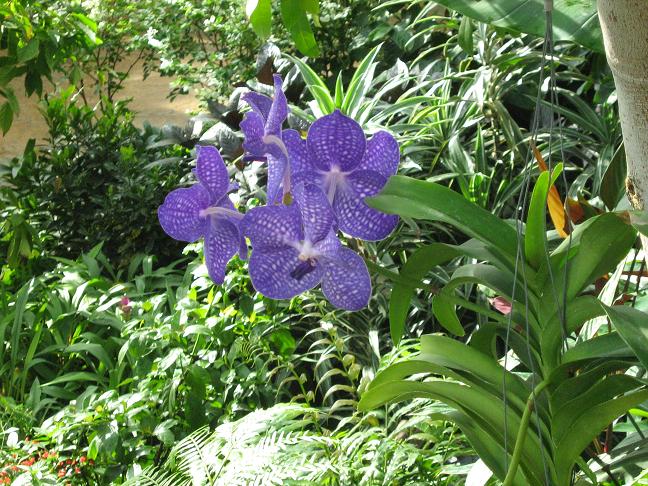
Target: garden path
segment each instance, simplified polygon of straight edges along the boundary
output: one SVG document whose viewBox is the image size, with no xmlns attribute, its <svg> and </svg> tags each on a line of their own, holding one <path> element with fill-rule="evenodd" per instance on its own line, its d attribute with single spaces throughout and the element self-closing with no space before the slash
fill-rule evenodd
<svg viewBox="0 0 648 486">
<path fill-rule="evenodd" d="M 118 93 L 117 99 L 132 98 L 131 109 L 136 113 L 135 124 L 141 127 L 146 120 L 154 126 L 161 126 L 167 123 L 183 125 L 187 119 L 187 113 L 198 108 L 198 100 L 193 95 L 178 96 L 173 102 L 166 98 L 169 91 L 169 83 L 172 78 L 162 77 L 156 72 L 152 72 L 147 78 L 143 79 L 143 65 L 139 62 L 133 69 L 129 77 L 124 84 L 124 89 Z M 35 138 L 37 143 L 42 143 L 47 134 L 47 127 L 38 110 L 38 100 L 34 94 L 31 98 L 26 97 L 22 80 L 18 80 L 12 84 L 20 104 L 20 112 L 6 136 L 0 135 L 0 160 L 14 157 L 22 153 L 26 143 L 31 138 Z M 54 90 L 52 84 L 48 83 L 50 92 Z M 127 58 L 124 63 L 129 63 Z"/>
</svg>

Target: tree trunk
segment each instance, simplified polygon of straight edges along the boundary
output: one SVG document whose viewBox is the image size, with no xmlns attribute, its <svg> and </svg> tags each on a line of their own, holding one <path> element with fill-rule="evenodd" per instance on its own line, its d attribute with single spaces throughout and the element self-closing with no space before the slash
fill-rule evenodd
<svg viewBox="0 0 648 486">
<path fill-rule="evenodd" d="M 606 55 L 614 77 L 618 97 L 619 111 L 627 162 L 628 176 L 626 182 L 628 198 L 635 209 L 647 209 L 648 189 L 648 0 L 598 0 L 598 15 L 602 29 Z M 643 249 L 648 258 L 648 238 L 642 236 Z"/>
</svg>

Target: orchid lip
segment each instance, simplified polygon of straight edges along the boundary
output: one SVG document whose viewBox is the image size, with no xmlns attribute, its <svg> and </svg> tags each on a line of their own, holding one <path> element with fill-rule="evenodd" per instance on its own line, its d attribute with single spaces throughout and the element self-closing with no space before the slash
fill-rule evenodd
<svg viewBox="0 0 648 486">
<path fill-rule="evenodd" d="M 327 189 L 326 193 L 328 201 L 332 204 L 336 193 L 338 188 L 343 187 L 346 183 L 346 177 L 352 172 L 347 172 L 341 171 L 337 165 L 333 165 L 329 171 L 319 171 L 324 177 L 324 184 Z"/>
<path fill-rule="evenodd" d="M 317 261 L 312 259 L 308 259 L 300 262 L 294 270 L 289 273 L 291 277 L 297 280 L 301 280 L 305 276 L 315 270 Z"/>
</svg>

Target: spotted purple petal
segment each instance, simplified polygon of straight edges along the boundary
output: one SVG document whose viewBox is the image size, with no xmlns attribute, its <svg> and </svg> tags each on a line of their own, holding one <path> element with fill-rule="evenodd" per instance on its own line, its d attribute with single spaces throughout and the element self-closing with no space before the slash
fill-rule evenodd
<svg viewBox="0 0 648 486">
<path fill-rule="evenodd" d="M 292 174 L 292 185 L 296 186 L 300 184 L 313 184 L 323 188 L 324 184 L 324 179 L 322 174 L 313 170 L 306 170 L 298 172 Z"/>
<path fill-rule="evenodd" d="M 298 131 L 291 129 L 283 130 L 282 138 L 288 152 L 290 160 L 292 174 L 298 173 L 307 170 L 315 170 L 316 168 L 312 163 L 309 157 L 306 140 L 302 139 Z"/>
<path fill-rule="evenodd" d="M 337 258 L 326 261 L 324 274 L 322 278 L 322 290 L 327 299 L 335 306 L 350 311 L 357 311 L 367 306 L 371 293 L 371 280 L 364 260 L 352 250 L 343 247 L 338 250 Z"/>
<path fill-rule="evenodd" d="M 253 248 L 253 252 L 281 248 L 303 239 L 301 218 L 298 208 L 294 204 L 290 206 L 263 206 L 254 208 L 247 212 L 241 224 L 242 233 L 249 238 Z"/>
<path fill-rule="evenodd" d="M 307 138 L 307 145 L 310 157 L 316 167 L 327 172 L 331 168 L 337 167 L 343 171 L 349 171 L 355 169 L 359 164 L 365 152 L 366 144 L 364 132 L 356 121 L 344 115 L 337 109 L 335 112 L 318 119 L 310 127 Z"/>
<path fill-rule="evenodd" d="M 358 169 L 364 169 L 373 170 L 386 177 L 393 175 L 396 173 L 400 158 L 400 153 L 398 144 L 394 137 L 389 133 L 385 131 L 379 131 L 368 140 L 365 154 Z"/>
<path fill-rule="evenodd" d="M 335 258 L 339 250 L 342 246 L 338 237 L 335 229 L 332 229 L 326 237 L 315 244 L 314 247 L 317 252 L 321 254 L 324 259 L 331 258 Z"/>
<path fill-rule="evenodd" d="M 205 234 L 204 249 L 205 261 L 210 278 L 217 284 L 222 284 L 224 280 L 226 266 L 229 260 L 236 254 L 239 249 L 240 243 L 240 236 L 238 227 L 230 221 L 220 218 L 213 218 L 206 235 Z"/>
<path fill-rule="evenodd" d="M 312 243 L 322 240 L 329 234 L 335 223 L 335 217 L 331 207 L 325 195 L 318 186 L 311 184 L 299 184 L 293 188 L 293 195 L 296 203 L 299 207 L 301 213 L 305 238 Z"/>
<path fill-rule="evenodd" d="M 265 133 L 277 136 L 281 136 L 281 128 L 288 115 L 288 108 L 286 96 L 282 89 L 282 80 L 280 75 L 276 74 L 273 76 L 274 82 L 274 94 L 269 112 L 266 118 L 265 129 Z"/>
<path fill-rule="evenodd" d="M 267 119 L 271 108 L 272 103 L 272 99 L 267 96 L 251 91 L 244 94 L 241 98 L 244 101 L 257 113 L 265 120 Z"/>
<path fill-rule="evenodd" d="M 353 172 L 347 177 L 345 186 L 337 191 L 333 203 L 333 208 L 338 220 L 340 229 L 351 236 L 365 240 L 374 241 L 384 239 L 395 227 L 398 221 L 398 217 L 394 215 L 389 215 L 369 207 L 365 202 L 364 198 L 378 193 L 386 183 L 386 178 L 377 172 L 369 170 L 358 170 Z"/>
<path fill-rule="evenodd" d="M 277 156 L 271 153 L 267 153 L 267 159 L 268 163 L 267 170 L 267 175 L 268 179 L 267 184 L 267 203 L 270 204 L 281 203 L 283 193 L 282 188 L 282 184 L 286 168 L 286 160 L 284 156 Z"/>
<path fill-rule="evenodd" d="M 263 143 L 264 131 L 264 120 L 261 115 L 253 111 L 246 113 L 240 124 L 240 127 L 244 135 L 244 139 L 243 146 L 244 150 L 252 156 L 260 158 L 265 157 L 265 144 Z"/>
<path fill-rule="evenodd" d="M 247 244 L 245 238 L 240 230 L 241 222 L 244 216 L 242 213 L 239 217 L 236 218 L 232 216 L 220 215 L 216 216 L 220 219 L 225 219 L 233 224 L 238 228 L 239 236 L 239 251 L 238 249 L 239 257 L 243 260 L 247 260 L 248 249 Z M 228 209 L 232 211 L 238 212 L 237 208 L 234 205 L 227 194 L 218 201 L 217 206 L 222 207 Z M 236 185 L 235 189 L 238 189 L 238 185 Z"/>
<path fill-rule="evenodd" d="M 229 183 L 229 178 L 226 166 L 218 150 L 212 146 L 197 146 L 197 154 L 196 175 L 199 181 L 209 190 L 211 197 L 211 201 L 214 202 L 221 198 L 228 191 Z"/>
<path fill-rule="evenodd" d="M 254 248 L 249 263 L 249 271 L 254 288 L 262 294 L 272 299 L 289 299 L 316 286 L 322 278 L 323 266 L 317 261 L 313 266 L 307 261 L 299 260 L 299 253 L 295 248 L 285 247 L 270 249 L 264 249 Z"/>
<path fill-rule="evenodd" d="M 207 189 L 201 184 L 196 184 L 188 188 L 183 188 L 177 189 L 168 194 L 165 199 L 163 204 L 158 208 L 158 218 L 163 229 L 168 235 L 177 240 L 189 242 L 193 242 L 197 240 L 205 234 L 206 226 L 206 218 L 200 216 L 200 211 L 208 207 L 210 203 L 210 195 Z"/>
</svg>

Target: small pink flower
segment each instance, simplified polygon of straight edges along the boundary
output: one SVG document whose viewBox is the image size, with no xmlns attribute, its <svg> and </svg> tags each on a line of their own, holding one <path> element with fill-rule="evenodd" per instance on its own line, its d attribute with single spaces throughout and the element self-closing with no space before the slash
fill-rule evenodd
<svg viewBox="0 0 648 486">
<path fill-rule="evenodd" d="M 128 318 L 129 317 L 132 310 L 132 308 L 130 305 L 130 301 L 128 297 L 127 296 L 123 296 L 120 301 L 119 307 L 126 318 Z"/>
<path fill-rule="evenodd" d="M 488 300 L 490 303 L 496 310 L 505 315 L 508 315 L 511 311 L 512 307 L 510 302 L 501 296 L 496 297 Z"/>
</svg>

